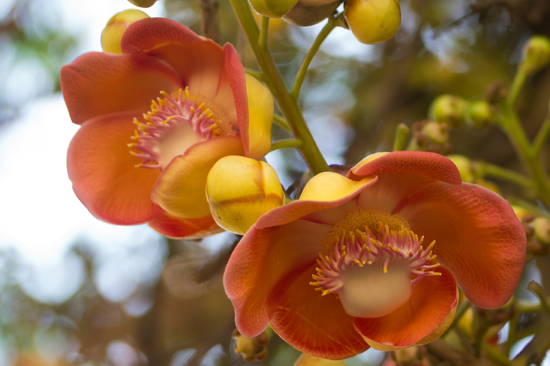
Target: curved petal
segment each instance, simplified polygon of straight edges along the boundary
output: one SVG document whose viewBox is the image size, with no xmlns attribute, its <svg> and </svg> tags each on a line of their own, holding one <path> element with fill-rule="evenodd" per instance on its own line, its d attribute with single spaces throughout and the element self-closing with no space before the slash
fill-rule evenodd
<svg viewBox="0 0 550 366">
<path fill-rule="evenodd" d="M 388 348 L 386 350 L 410 346 L 420 341 L 438 329 L 439 325 L 447 319 L 447 315 L 455 309 L 458 302 L 458 294 L 454 278 L 450 271 L 440 266 L 437 271 L 442 272 L 442 276 L 423 278 L 414 288 L 409 301 L 390 314 L 377 318 L 355 318 L 355 326 L 358 332 L 362 334 L 366 341 L 375 341 L 370 345 L 376 348 L 378 343 Z"/>
<path fill-rule="evenodd" d="M 159 178 L 152 194 L 152 199 L 165 210 L 175 216 L 183 218 L 194 219 L 210 216 L 210 209 L 206 198 L 205 189 L 207 176 L 211 168 L 220 158 L 230 155 L 245 155 L 240 138 L 236 136 L 222 136 L 197 143 L 188 148 L 185 153 L 174 158 L 165 168 Z"/>
<path fill-rule="evenodd" d="M 124 53 L 143 53 L 161 59 L 176 70 L 181 77 L 184 85 L 188 86 L 192 94 L 202 97 L 209 101 L 213 101 L 219 89 L 220 77 L 224 68 L 225 57 L 221 46 L 210 40 L 199 36 L 185 26 L 175 21 L 164 18 L 154 18 L 141 20 L 133 24 L 125 31 L 121 43 L 121 48 Z"/>
<path fill-rule="evenodd" d="M 224 275 L 224 286 L 228 296 L 233 303 L 235 310 L 237 327 L 242 334 L 248 337 L 254 337 L 263 331 L 269 323 L 268 298 L 273 288 L 280 279 L 288 273 L 298 268 L 309 267 L 314 263 L 319 254 L 321 241 L 325 234 L 330 230 L 331 226 L 297 220 L 287 225 L 260 230 L 253 226 L 236 247 L 229 260 Z"/>
<path fill-rule="evenodd" d="M 525 257 L 526 239 L 524 230 L 507 201 L 496 194 L 479 186 L 466 183 L 456 186 L 439 182 L 428 186 L 401 202 L 395 211 L 409 222 L 413 231 L 419 235 L 424 235 L 428 241 L 437 240 L 434 251 L 440 263 L 452 271 L 460 288 L 475 305 L 485 308 L 496 308 L 502 306 L 510 299 L 519 280 Z"/>
<path fill-rule="evenodd" d="M 378 182 L 371 188 L 362 193 L 359 202 L 359 206 L 387 212 L 392 212 L 398 203 L 403 199 L 417 190 L 436 181 L 442 181 L 452 184 L 460 184 L 461 180 L 456 166 L 448 159 L 438 154 L 422 152 L 405 152 L 377 153 L 364 159 L 348 172 L 349 179 L 358 180 L 374 174 L 378 176 Z"/>
<path fill-rule="evenodd" d="M 296 267 L 294 271 L 289 273 L 281 279 L 271 294 L 269 302 L 271 310 L 271 325 L 277 334 L 296 349 L 318 357 L 333 359 L 349 358 L 368 349 L 368 345 L 354 329 L 354 318 L 345 312 L 339 299 L 333 295 L 323 296 L 310 285 L 312 274 L 316 273 L 316 264 L 308 266 Z"/>
<path fill-rule="evenodd" d="M 268 153 L 271 147 L 271 130 L 274 113 L 274 102 L 273 97 L 269 89 L 256 79 L 250 75 L 246 75 L 246 91 L 248 99 L 248 109 L 249 123 L 244 125 L 240 130 L 247 155 L 256 159 L 260 159 Z"/>
<path fill-rule="evenodd" d="M 139 117 L 150 109 L 151 101 L 160 96 L 160 90 L 169 93 L 176 91 L 182 86 L 180 76 L 169 66 L 157 59 L 143 55 L 118 55 L 101 52 L 91 52 L 82 55 L 70 64 L 62 67 L 60 77 L 63 95 L 73 122 L 79 124 L 93 118 L 112 113 L 117 113 L 129 111 L 136 111 L 132 117 Z"/>
<path fill-rule="evenodd" d="M 224 65 L 220 77 L 217 91 L 213 101 L 216 106 L 223 110 L 235 130 L 241 131 L 241 135 L 243 139 L 243 144 L 245 147 L 245 151 L 249 157 L 255 157 L 248 154 L 248 141 L 244 140 L 243 130 L 248 129 L 249 117 L 246 82 L 244 68 L 236 51 L 231 44 L 226 44 L 223 49 L 224 55 Z"/>
<path fill-rule="evenodd" d="M 135 167 L 142 160 L 130 154 L 130 150 L 127 145 L 135 129 L 132 119 L 136 112 L 109 115 L 88 121 L 77 132 L 70 143 L 67 161 L 69 177 L 73 184 L 73 188 L 77 196 L 93 215 L 97 218 L 113 224 L 128 225 L 144 223 L 162 214 L 163 210 L 151 201 L 150 196 L 160 171 Z"/>
<path fill-rule="evenodd" d="M 185 219 L 177 217 L 165 212 L 165 213 L 147 223 L 152 228 L 164 236 L 177 239 L 198 239 L 225 231 L 217 225 L 211 216 L 195 219 Z"/>
<path fill-rule="evenodd" d="M 336 209 L 327 214 L 331 217 L 338 212 L 343 213 L 349 208 L 346 204 L 364 191 L 370 189 L 377 181 L 377 177 L 368 177 L 358 182 L 350 180 L 336 173 L 326 172 L 317 175 L 310 180 L 304 189 L 299 200 L 270 211 L 266 214 L 262 215 L 255 225 L 259 228 L 271 227 L 285 224 L 312 214 L 321 210 Z M 319 218 L 320 222 L 325 222 L 326 218 L 321 218 L 322 214 Z M 310 215 L 311 221 L 317 221 L 314 217 Z M 346 206 L 342 208 L 338 207 Z"/>
<path fill-rule="evenodd" d="M 383 175 L 383 173 L 398 172 L 410 172 L 419 176 L 423 176 L 431 180 L 442 181 L 451 184 L 461 184 L 460 175 L 457 168 L 451 160 L 441 155 L 435 153 L 414 151 L 397 151 L 381 155 L 373 160 L 369 157 L 364 159 L 351 169 L 347 176 L 351 179 L 358 180 L 371 175 Z"/>
</svg>

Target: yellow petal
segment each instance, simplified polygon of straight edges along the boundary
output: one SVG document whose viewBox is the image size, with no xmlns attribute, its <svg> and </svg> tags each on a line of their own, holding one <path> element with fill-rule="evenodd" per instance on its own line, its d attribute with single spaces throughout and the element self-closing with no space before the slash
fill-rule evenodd
<svg viewBox="0 0 550 366">
<path fill-rule="evenodd" d="M 248 74 L 246 76 L 246 84 L 248 100 L 249 120 L 248 132 L 249 150 L 248 156 L 252 158 L 259 159 L 266 155 L 271 150 L 271 128 L 273 120 L 274 110 L 274 104 L 273 97 L 269 89 L 256 79 Z"/>
<path fill-rule="evenodd" d="M 339 174 L 331 172 L 323 172 L 313 177 L 306 185 L 300 197 L 300 201 L 317 201 L 326 202 L 335 201 L 346 197 L 356 192 L 366 185 L 370 184 L 378 177 L 374 176 L 365 178 L 359 181 L 353 181 Z"/>
</svg>

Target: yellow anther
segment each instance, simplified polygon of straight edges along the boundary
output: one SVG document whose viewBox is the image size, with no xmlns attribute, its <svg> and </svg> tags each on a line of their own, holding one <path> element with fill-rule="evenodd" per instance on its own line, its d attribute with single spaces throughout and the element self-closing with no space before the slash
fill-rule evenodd
<svg viewBox="0 0 550 366">
<path fill-rule="evenodd" d="M 138 145 L 134 143 L 128 143 L 127 146 L 131 148 L 135 147 L 136 146 Z"/>
<path fill-rule="evenodd" d="M 367 261 L 367 264 L 370 265 L 372 264 L 372 261 Z"/>
<path fill-rule="evenodd" d="M 398 249 L 394 247 L 393 249 L 392 249 L 394 253 L 398 253 L 400 251 Z"/>
<path fill-rule="evenodd" d="M 137 164 L 136 163 L 135 168 L 139 168 L 142 167 L 142 164 Z"/>
<path fill-rule="evenodd" d="M 424 240 L 424 236 L 422 236 L 419 241 L 420 246 L 422 244 Z"/>
<path fill-rule="evenodd" d="M 322 296 L 324 296 L 330 293 L 330 290 L 325 290 L 322 292 Z"/>
</svg>

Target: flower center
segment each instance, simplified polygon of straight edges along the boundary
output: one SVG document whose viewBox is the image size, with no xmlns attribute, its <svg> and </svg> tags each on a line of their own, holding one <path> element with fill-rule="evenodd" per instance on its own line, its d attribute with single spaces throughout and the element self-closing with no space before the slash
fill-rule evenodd
<svg viewBox="0 0 550 366">
<path fill-rule="evenodd" d="M 222 111 L 212 109 L 211 102 L 209 108 L 206 102 L 191 94 L 188 87 L 184 90 L 180 89 L 172 97 L 163 91 L 159 92 L 163 97 L 152 101 L 150 111 L 143 115 L 144 122 L 140 122 L 136 117 L 133 122 L 137 127 L 134 134 L 131 138 L 135 142 L 127 144 L 131 149 L 130 154 L 143 159 L 142 163 L 135 166 L 152 169 L 163 169 L 175 157 L 182 154 L 193 144 L 215 137 L 223 135 L 232 135 L 236 134 Z"/>
<path fill-rule="evenodd" d="M 410 230 L 407 221 L 397 215 L 391 215 L 377 211 L 359 208 L 342 219 L 325 237 L 327 248 L 325 255 L 319 254 L 317 274 L 312 275 L 314 282 L 309 283 L 324 295 L 336 292 L 346 312 L 352 316 L 366 318 L 381 317 L 395 310 L 407 302 L 411 295 L 414 286 L 426 276 L 442 276 L 433 270 L 439 266 L 435 261 L 436 256 L 431 253 L 436 241 L 433 241 L 425 250 L 422 245 L 423 239 Z"/>
</svg>

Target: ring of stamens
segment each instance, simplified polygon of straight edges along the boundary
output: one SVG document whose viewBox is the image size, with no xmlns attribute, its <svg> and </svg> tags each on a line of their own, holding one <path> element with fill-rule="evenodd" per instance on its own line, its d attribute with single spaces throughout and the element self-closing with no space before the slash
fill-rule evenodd
<svg viewBox="0 0 550 366">
<path fill-rule="evenodd" d="M 145 122 L 141 122 L 135 117 L 133 121 L 137 128 L 131 138 L 134 142 L 127 145 L 131 148 L 130 153 L 144 161 L 136 166 L 151 169 L 164 168 L 174 156 L 184 153 L 187 148 L 194 143 L 222 135 L 236 135 L 222 112 L 216 111 L 216 115 L 207 105 L 195 96 L 191 94 L 187 86 L 184 90 L 180 89 L 173 97 L 164 91 L 160 92 L 163 97 L 151 102 L 150 111 L 142 115 Z"/>
<path fill-rule="evenodd" d="M 318 291 L 322 291 L 322 296 L 340 291 L 344 285 L 342 274 L 351 267 L 356 266 L 360 267 L 372 265 L 377 262 L 383 262 L 383 272 L 387 273 L 390 262 L 408 265 L 410 269 L 412 286 L 416 285 L 419 281 L 428 276 L 438 276 L 442 274 L 434 271 L 439 265 L 435 262 L 436 256 L 432 251 L 435 244 L 434 239 L 425 250 L 422 245 L 424 237 L 420 237 L 406 227 L 399 231 L 391 229 L 380 221 L 377 234 L 373 234 L 367 225 L 364 231 L 357 230 L 353 232 L 342 232 L 340 239 L 334 242 L 330 251 L 325 255 L 319 254 L 317 273 L 311 276 L 316 282 L 309 282 Z"/>
</svg>

